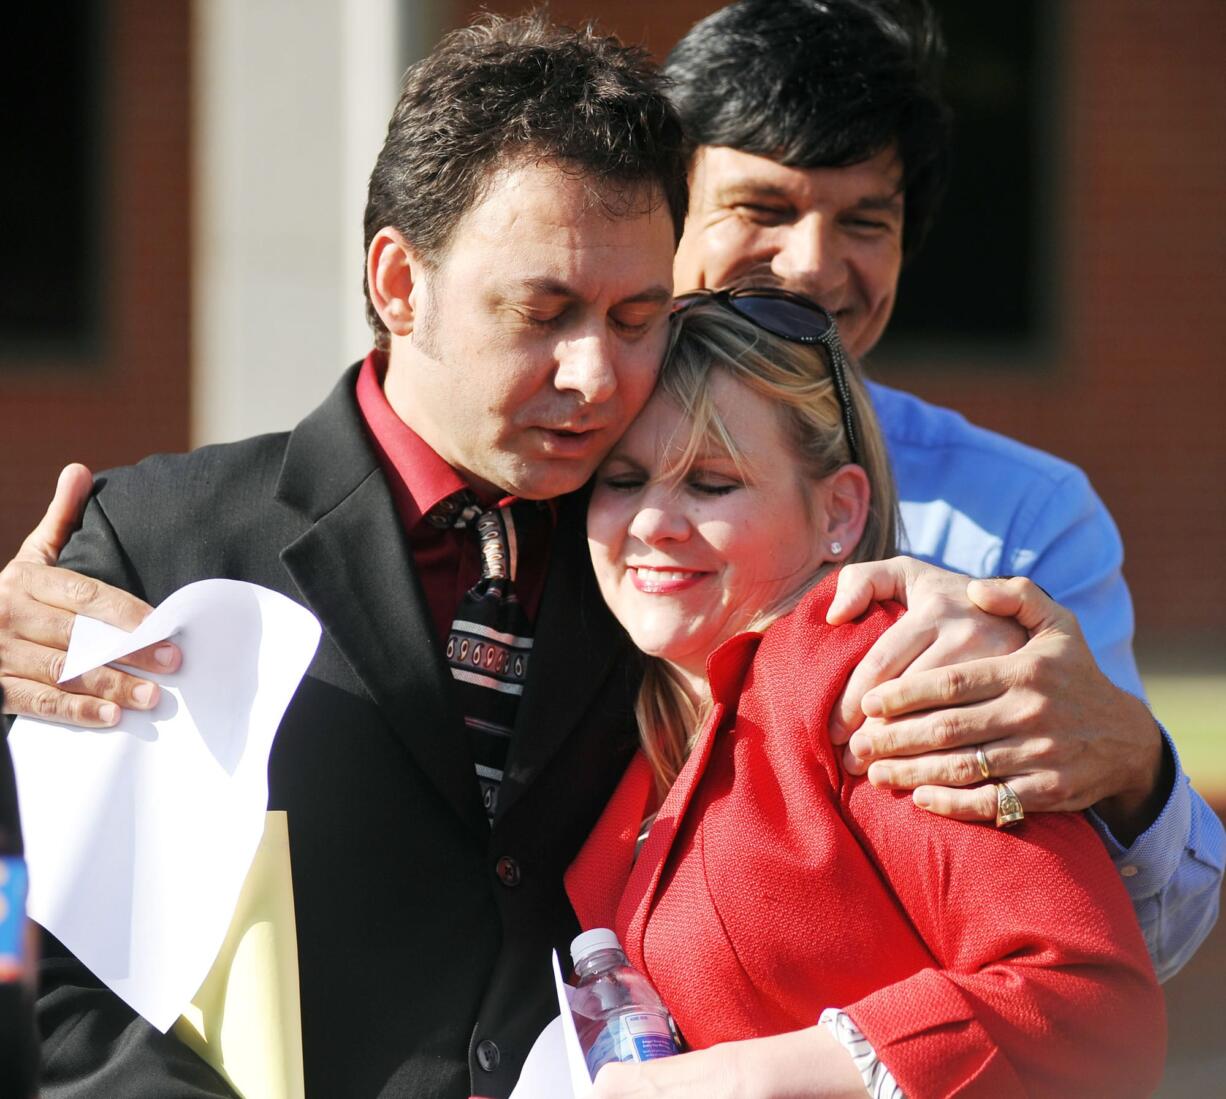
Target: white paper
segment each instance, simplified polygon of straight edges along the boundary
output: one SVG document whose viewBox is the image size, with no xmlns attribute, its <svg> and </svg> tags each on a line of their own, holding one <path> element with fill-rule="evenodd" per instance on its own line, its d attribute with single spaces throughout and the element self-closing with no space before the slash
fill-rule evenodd
<svg viewBox="0 0 1226 1099">
<path fill-rule="evenodd" d="M 533 1044 L 510 1099 L 583 1099 L 591 1093 L 593 1085 L 578 1039 L 570 1003 L 571 989 L 563 980 L 557 952 L 552 951 L 552 965 L 560 1013 L 544 1029 Z"/>
<path fill-rule="evenodd" d="M 16 769 L 30 879 L 29 913 L 142 1016 L 164 1032 L 192 1000 L 218 952 L 261 835 L 268 801 L 267 764 L 275 731 L 316 650 L 321 630 L 313 614 L 286 597 L 249 583 L 205 579 L 171 594 L 132 634 L 81 616 L 76 620 L 63 675 L 68 679 L 172 636 L 183 652 L 182 670 L 170 676 L 140 674 L 161 684 L 160 704 L 150 712 L 124 711 L 117 728 L 90 731 L 23 718 L 15 722 L 8 738 Z"/>
</svg>

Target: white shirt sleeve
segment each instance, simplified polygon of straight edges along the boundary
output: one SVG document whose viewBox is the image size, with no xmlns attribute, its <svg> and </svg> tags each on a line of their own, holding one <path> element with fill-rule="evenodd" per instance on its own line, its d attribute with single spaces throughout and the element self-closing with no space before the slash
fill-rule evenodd
<svg viewBox="0 0 1226 1099">
<path fill-rule="evenodd" d="M 864 1082 L 868 1095 L 873 1099 L 907 1099 L 886 1066 L 880 1061 L 874 1049 L 849 1016 L 840 1009 L 827 1008 L 822 1013 L 818 1022 L 826 1027 L 850 1054 Z"/>
</svg>

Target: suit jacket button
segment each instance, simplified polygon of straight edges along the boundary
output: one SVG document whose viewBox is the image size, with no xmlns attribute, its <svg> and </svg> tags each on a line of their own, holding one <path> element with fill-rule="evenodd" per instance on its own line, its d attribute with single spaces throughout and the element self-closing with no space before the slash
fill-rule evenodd
<svg viewBox="0 0 1226 1099">
<path fill-rule="evenodd" d="M 518 886 L 523 878 L 520 866 L 516 860 L 509 856 L 502 856 L 496 864 L 496 873 L 501 883 L 510 888 Z"/>
<path fill-rule="evenodd" d="M 496 1043 L 491 1040 L 487 1039 L 481 1041 L 476 1047 L 476 1055 L 479 1066 L 484 1072 L 493 1072 L 498 1068 L 500 1061 L 500 1051 Z"/>
</svg>

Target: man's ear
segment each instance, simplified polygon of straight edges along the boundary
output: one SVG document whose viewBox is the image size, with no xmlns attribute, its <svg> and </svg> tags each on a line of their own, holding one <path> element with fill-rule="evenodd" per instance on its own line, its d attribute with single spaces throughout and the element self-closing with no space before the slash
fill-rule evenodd
<svg viewBox="0 0 1226 1099">
<path fill-rule="evenodd" d="M 870 509 L 871 489 L 867 474 L 860 465 L 849 464 L 841 467 L 815 485 L 818 523 L 817 536 L 824 545 L 823 551 L 828 560 L 835 562 L 846 560 L 852 553 L 862 536 Z"/>
<path fill-rule="evenodd" d="M 420 256 L 398 231 L 386 226 L 378 232 L 371 241 L 367 257 L 367 285 L 371 303 L 392 336 L 408 336 L 413 330 L 417 292 L 424 287 L 424 264 Z"/>
</svg>

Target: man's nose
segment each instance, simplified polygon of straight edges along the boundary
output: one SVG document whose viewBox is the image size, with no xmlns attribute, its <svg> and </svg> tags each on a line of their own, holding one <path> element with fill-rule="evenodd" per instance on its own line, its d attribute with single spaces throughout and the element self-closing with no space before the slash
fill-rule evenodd
<svg viewBox="0 0 1226 1099">
<path fill-rule="evenodd" d="M 608 338 L 602 334 L 590 334 L 566 341 L 558 350 L 558 368 L 555 375 L 555 389 L 576 393 L 588 404 L 598 404 L 609 399 L 616 391 L 618 383 L 616 364 Z"/>
<path fill-rule="evenodd" d="M 779 246 L 772 259 L 772 270 L 784 288 L 812 297 L 829 309 L 838 308 L 840 303 L 834 299 L 841 293 L 846 277 L 846 268 L 833 227 L 828 218 L 814 215 L 797 220 L 783 229 Z"/>
</svg>

